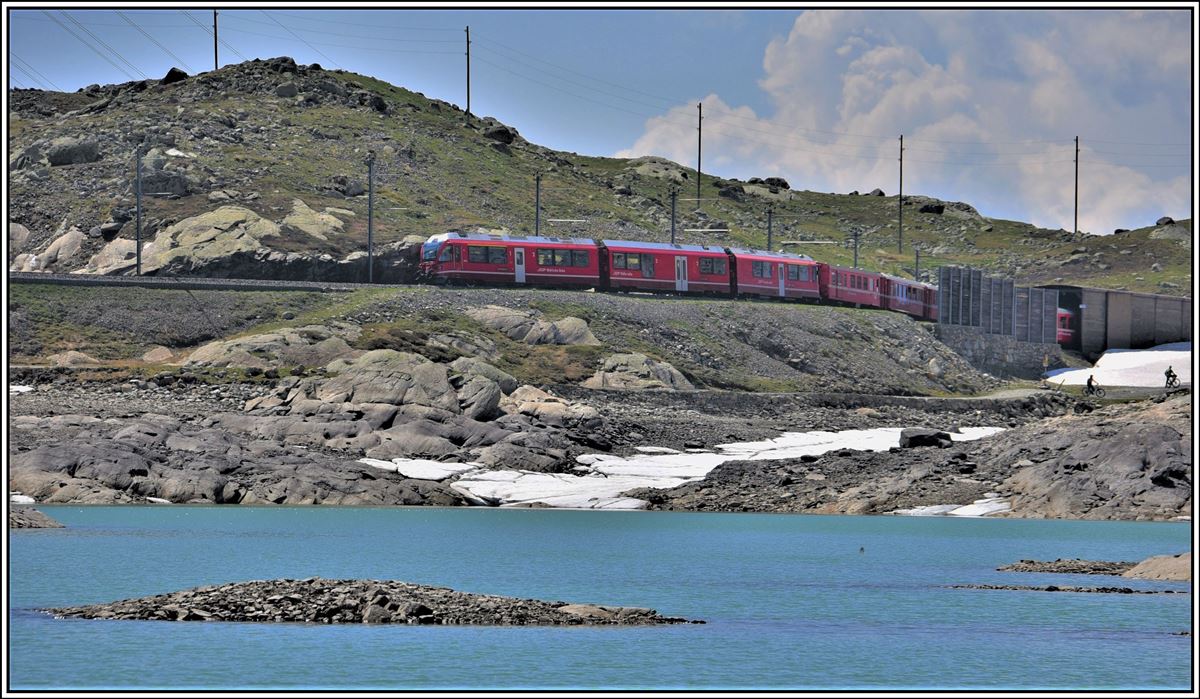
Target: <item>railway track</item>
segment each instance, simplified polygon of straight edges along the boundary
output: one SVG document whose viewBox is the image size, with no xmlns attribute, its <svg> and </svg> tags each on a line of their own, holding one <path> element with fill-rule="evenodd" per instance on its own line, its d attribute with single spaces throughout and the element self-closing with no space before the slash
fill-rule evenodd
<svg viewBox="0 0 1200 699">
<path fill-rule="evenodd" d="M 158 276 L 115 276 L 14 272 L 10 272 L 7 278 L 9 283 L 28 284 L 53 284 L 79 286 L 107 286 L 191 290 L 278 291 L 312 291 L 331 292 L 402 285 L 372 284 L 345 282 L 237 279 L 226 278 Z"/>
</svg>

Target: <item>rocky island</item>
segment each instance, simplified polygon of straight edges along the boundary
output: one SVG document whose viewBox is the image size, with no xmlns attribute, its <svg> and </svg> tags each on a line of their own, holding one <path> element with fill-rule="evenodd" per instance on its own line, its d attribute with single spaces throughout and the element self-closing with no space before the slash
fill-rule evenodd
<svg viewBox="0 0 1200 699">
<path fill-rule="evenodd" d="M 43 610 L 62 618 L 186 621 L 277 622 L 340 624 L 478 625 L 652 625 L 705 622 L 665 616 L 646 608 L 553 602 L 460 592 L 448 588 L 385 580 L 337 580 L 315 577 L 307 579 L 261 580 L 202 587 L 172 593 L 108 603 Z"/>
</svg>

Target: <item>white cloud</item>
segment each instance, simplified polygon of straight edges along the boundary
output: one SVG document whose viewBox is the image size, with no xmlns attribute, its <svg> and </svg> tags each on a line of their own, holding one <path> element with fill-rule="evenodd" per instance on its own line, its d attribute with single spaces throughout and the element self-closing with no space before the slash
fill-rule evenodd
<svg viewBox="0 0 1200 699">
<path fill-rule="evenodd" d="M 806 11 L 796 18 L 789 33 L 765 46 L 759 84 L 773 108 L 763 116 L 711 94 L 703 98 L 705 171 L 732 177 L 783 175 L 797 188 L 824 191 L 868 190 L 878 186 L 890 193 L 896 191 L 898 134 L 905 134 L 905 191 L 976 203 L 985 215 L 1018 218 L 1053 228 L 1071 226 L 1074 200 L 1072 135 L 1083 136 L 1080 175 L 1080 229 L 1097 233 L 1151 224 L 1161 214 L 1185 218 L 1191 209 L 1187 158 L 1169 155 L 1190 151 L 1190 14 L 1180 11 L 834 11 Z M 646 121 L 643 134 L 617 157 L 654 154 L 695 165 L 695 102 Z M 1186 143 L 1176 147 L 1135 145 L 1129 142 Z M 1089 143 L 1088 138 L 1126 143 Z"/>
</svg>

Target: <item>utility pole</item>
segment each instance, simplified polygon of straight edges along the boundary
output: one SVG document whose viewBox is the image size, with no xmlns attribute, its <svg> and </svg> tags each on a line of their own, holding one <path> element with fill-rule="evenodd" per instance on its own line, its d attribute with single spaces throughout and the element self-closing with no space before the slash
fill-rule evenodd
<svg viewBox="0 0 1200 699">
<path fill-rule="evenodd" d="M 469 124 L 471 117 L 470 94 L 470 30 L 469 25 L 465 28 L 466 36 L 466 117 Z"/>
<path fill-rule="evenodd" d="M 536 172 L 535 183 L 535 236 L 540 236 L 540 193 L 541 187 L 540 185 L 542 176 L 540 170 Z"/>
<path fill-rule="evenodd" d="M 676 219 L 676 211 L 677 191 L 673 186 L 670 191 L 671 205 L 671 244 L 675 245 Z"/>
<path fill-rule="evenodd" d="M 899 156 L 899 186 L 898 209 L 898 252 L 902 252 L 902 234 L 903 206 L 903 135 L 901 134 L 899 138 L 900 145 Z"/>
<path fill-rule="evenodd" d="M 914 279 L 920 283 L 920 254 L 921 252 L 918 246 L 914 245 L 915 259 L 915 268 Z"/>
<path fill-rule="evenodd" d="M 367 161 L 368 169 L 368 229 L 367 234 L 368 260 L 367 264 L 368 268 L 368 283 L 373 283 L 373 175 L 375 160 L 375 156 L 374 151 L 368 151 Z"/>
<path fill-rule="evenodd" d="M 217 20 L 218 12 L 214 8 L 213 13 L 213 25 L 214 47 L 214 72 L 219 68 L 218 59 L 218 25 Z"/>
<path fill-rule="evenodd" d="M 696 181 L 697 192 L 696 196 L 697 202 L 696 206 L 698 211 L 700 209 L 701 193 L 701 165 L 702 143 L 702 103 L 697 103 L 698 113 L 698 130 L 697 153 L 697 183 Z"/>
<path fill-rule="evenodd" d="M 772 227 L 773 207 L 768 207 L 768 222 L 767 231 L 768 235 L 767 242 L 767 249 L 768 251 L 772 250 Z"/>
<path fill-rule="evenodd" d="M 1078 233 L 1078 194 L 1079 190 L 1078 186 L 1079 166 L 1079 137 L 1075 136 L 1075 156 L 1074 160 L 1075 168 L 1075 189 L 1074 222 L 1073 233 Z"/>
<path fill-rule="evenodd" d="M 852 233 L 854 244 L 854 257 L 853 268 L 856 269 L 858 268 L 859 240 L 860 235 L 860 231 L 856 228 Z"/>
<path fill-rule="evenodd" d="M 142 215 L 141 196 L 142 192 L 141 177 L 142 144 L 140 142 L 135 149 L 135 168 L 136 225 L 135 239 L 136 249 L 136 275 L 141 276 L 141 247 Z"/>
</svg>

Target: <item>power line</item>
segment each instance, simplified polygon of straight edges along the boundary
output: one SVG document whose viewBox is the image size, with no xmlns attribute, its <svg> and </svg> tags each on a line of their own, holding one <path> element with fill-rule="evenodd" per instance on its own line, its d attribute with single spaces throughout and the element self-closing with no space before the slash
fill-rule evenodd
<svg viewBox="0 0 1200 699">
<path fill-rule="evenodd" d="M 84 21 L 82 24 L 93 27 L 125 27 L 126 25 L 119 23 Z M 45 22 L 50 20 L 21 14 L 15 11 L 12 16 L 15 19 L 31 21 Z M 155 24 L 154 28 L 186 28 L 192 26 L 181 24 Z"/>
<path fill-rule="evenodd" d="M 352 38 L 404 43 L 435 43 L 460 44 L 460 40 L 454 39 L 405 39 L 390 37 L 384 37 L 328 31 L 327 29 L 308 29 L 300 27 L 292 27 L 296 31 Z M 262 25 L 275 26 L 277 22 L 270 22 L 234 15 L 226 18 L 232 20 L 248 22 Z"/>
<path fill-rule="evenodd" d="M 16 78 L 10 74 L 9 77 L 9 82 L 17 87 L 21 89 L 25 89 L 25 85 L 24 85 Z"/>
<path fill-rule="evenodd" d="M 484 43 L 491 44 L 499 48 L 524 56 L 562 71 L 574 74 L 591 80 L 613 86 L 634 93 L 649 97 L 667 104 L 672 104 L 678 102 L 658 95 L 645 92 L 616 83 L 585 74 L 549 61 L 544 60 L 527 53 L 490 39 L 482 39 Z"/>
<path fill-rule="evenodd" d="M 136 73 L 142 76 L 142 79 L 147 79 L 146 75 L 119 52 L 114 49 L 91 31 L 72 17 L 69 13 L 59 10 L 66 18 L 77 26 L 101 45 L 115 55 L 115 56 Z"/>
<path fill-rule="evenodd" d="M 303 43 L 363 50 L 396 53 L 438 54 L 447 55 L 452 54 L 457 55 L 462 52 L 447 50 L 398 49 L 358 45 L 350 45 L 327 42 L 315 42 L 305 42 Z M 235 28 L 228 27 L 224 30 L 288 41 L 296 41 L 293 38 Z"/>
<path fill-rule="evenodd" d="M 46 10 L 41 11 L 61 28 L 66 31 L 131 80 L 137 80 L 130 73 L 117 64 L 111 59 L 69 27 L 51 15 Z"/>
<path fill-rule="evenodd" d="M 186 17 L 203 30 L 211 37 L 214 31 L 209 27 L 201 22 L 184 10 L 180 10 L 179 13 Z M 223 39 L 217 39 L 223 47 L 224 46 L 244 61 L 250 60 L 238 51 L 231 45 Z"/>
<path fill-rule="evenodd" d="M 151 35 L 134 22 L 130 18 L 120 11 L 116 10 L 116 14 L 171 57 L 190 73 L 194 72 L 192 68 L 186 64 L 183 60 L 158 41 Z"/>
<path fill-rule="evenodd" d="M 376 24 L 351 22 L 321 18 L 312 18 L 292 13 L 284 12 L 276 12 L 280 15 L 308 21 L 368 27 L 393 31 L 413 30 L 416 31 L 438 31 L 457 32 L 462 31 L 461 27 L 453 28 L 413 27 L 393 27 Z"/>
<path fill-rule="evenodd" d="M 36 84 L 40 88 L 44 90 L 48 89 L 46 86 L 25 70 L 20 66 L 15 64 L 11 64 L 11 68 L 19 71 L 29 79 L 31 83 Z M 13 79 L 11 75 L 10 73 L 10 79 Z"/>
<path fill-rule="evenodd" d="M 282 28 L 297 39 L 306 45 L 315 52 L 327 60 L 336 68 L 342 68 L 336 62 L 318 49 L 317 49 L 290 29 L 267 14 L 265 10 L 260 10 L 262 14 L 272 20 Z"/>
<path fill-rule="evenodd" d="M 35 76 L 58 92 L 63 92 L 60 88 L 38 71 L 28 62 L 18 56 L 10 50 L 9 56 L 27 69 L 24 72 L 28 75 Z"/>
</svg>

